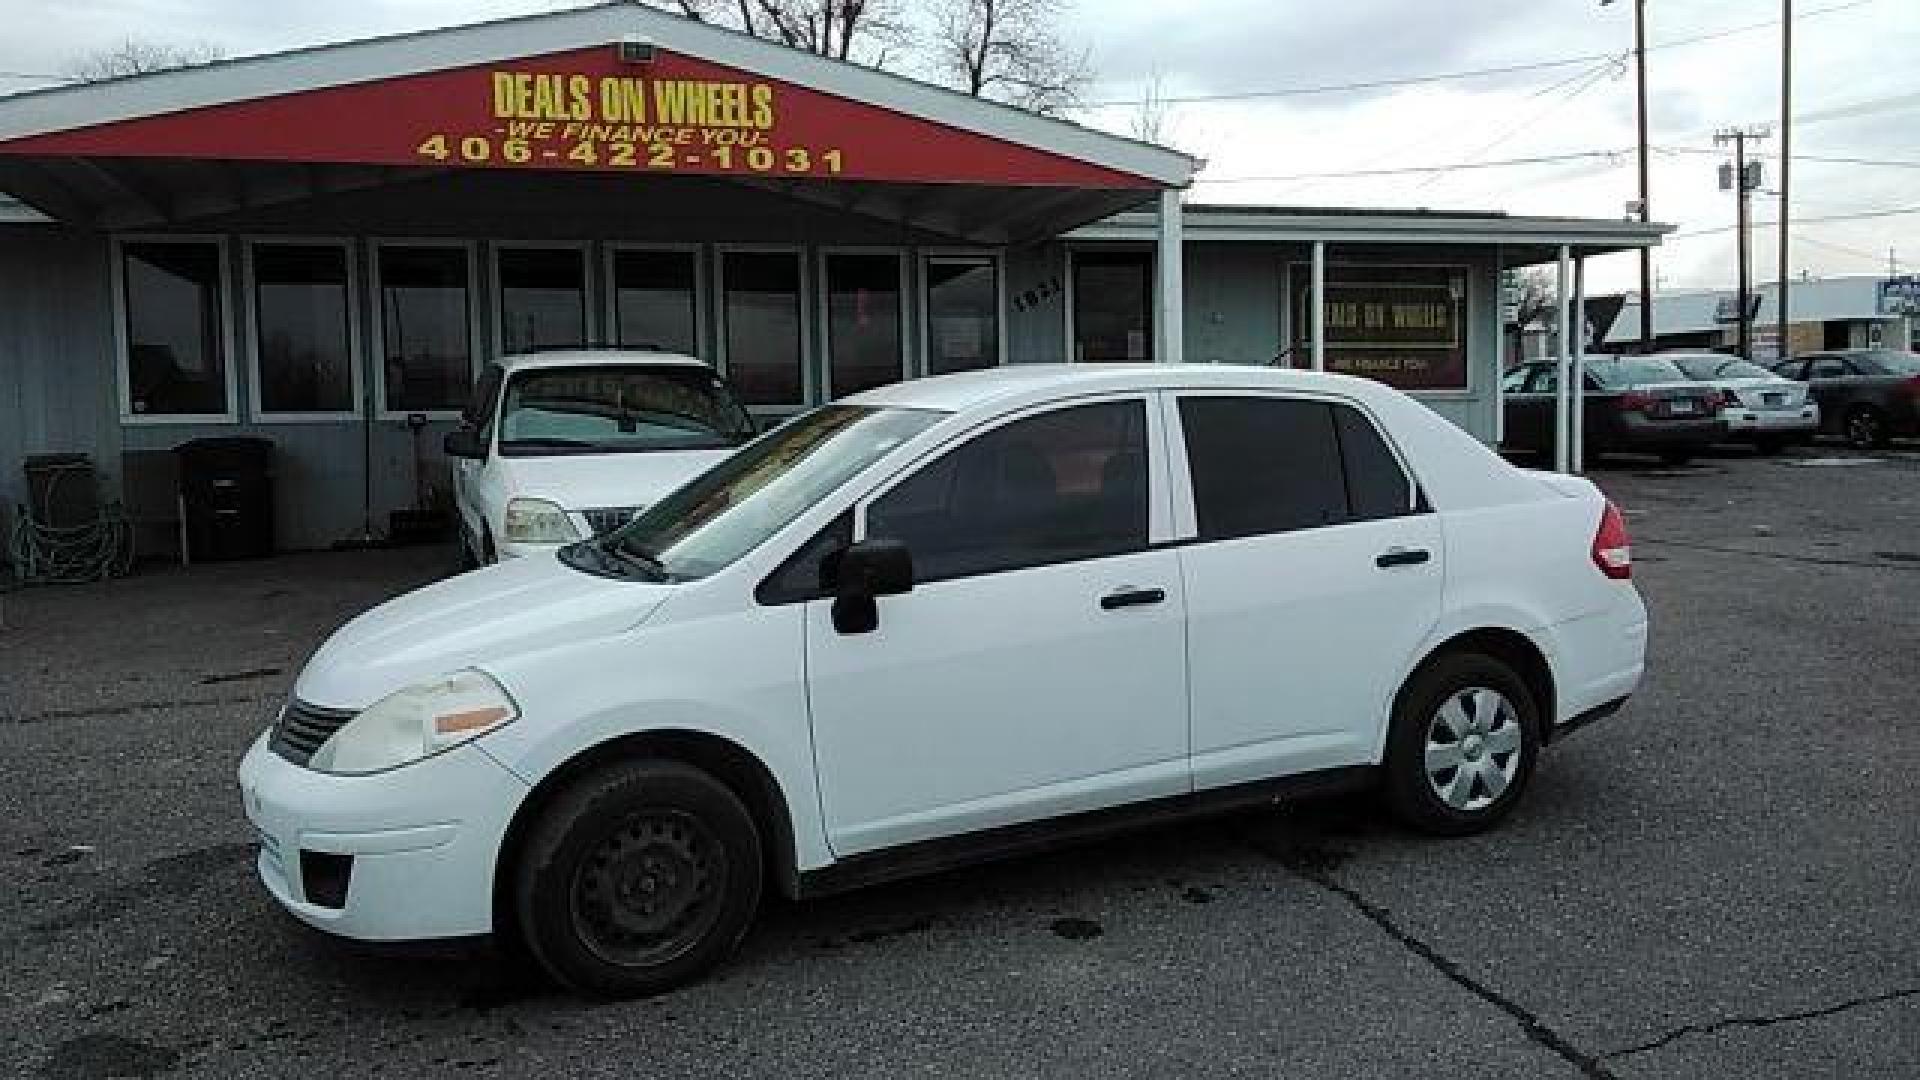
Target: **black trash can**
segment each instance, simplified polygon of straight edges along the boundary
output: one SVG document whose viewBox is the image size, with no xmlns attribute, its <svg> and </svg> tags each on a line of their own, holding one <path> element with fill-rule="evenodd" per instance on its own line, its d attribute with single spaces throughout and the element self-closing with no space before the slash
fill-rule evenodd
<svg viewBox="0 0 1920 1080">
<path fill-rule="evenodd" d="M 189 561 L 217 561 L 267 556 L 274 551 L 274 525 L 272 469 L 273 443 L 267 439 L 234 437 L 199 439 L 176 446 L 185 539 Z"/>
</svg>

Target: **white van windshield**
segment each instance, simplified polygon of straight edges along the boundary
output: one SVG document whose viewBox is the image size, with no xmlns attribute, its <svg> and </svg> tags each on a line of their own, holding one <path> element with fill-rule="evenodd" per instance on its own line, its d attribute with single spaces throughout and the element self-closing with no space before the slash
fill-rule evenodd
<svg viewBox="0 0 1920 1080">
<path fill-rule="evenodd" d="M 945 417 L 945 413 L 927 410 L 832 405 L 804 414 L 767 433 L 645 511 L 622 529 L 568 550 L 567 562 L 587 572 L 675 580 L 701 578 L 724 568 L 759 545 L 862 470 Z"/>
<path fill-rule="evenodd" d="M 722 379 L 708 368 L 690 365 L 601 365 L 533 369 L 514 373 L 508 383 L 499 421 L 501 455 L 511 457 L 570 454 L 717 449 L 738 444 L 752 433 L 751 419 Z"/>
</svg>

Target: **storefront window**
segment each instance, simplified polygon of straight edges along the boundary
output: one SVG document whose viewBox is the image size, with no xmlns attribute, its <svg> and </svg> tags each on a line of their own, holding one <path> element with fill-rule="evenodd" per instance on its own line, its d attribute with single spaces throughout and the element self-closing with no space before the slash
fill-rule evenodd
<svg viewBox="0 0 1920 1080">
<path fill-rule="evenodd" d="M 336 244 L 258 244 L 251 249 L 257 408 L 264 414 L 346 413 L 355 410 L 347 248 Z"/>
<path fill-rule="evenodd" d="M 128 406 L 132 414 L 161 416 L 222 415 L 229 411 L 220 245 L 209 242 L 138 242 L 122 246 Z"/>
<path fill-rule="evenodd" d="M 384 409 L 389 412 L 457 411 L 469 403 L 472 361 L 469 251 L 461 247 L 392 246 L 379 249 L 377 266 L 380 295 Z"/>
<path fill-rule="evenodd" d="M 613 254 L 613 286 L 615 293 L 616 341 L 624 347 L 697 355 L 697 255 L 692 251 L 624 250 Z"/>
<path fill-rule="evenodd" d="M 997 267 L 992 259 L 984 257 L 932 257 L 926 263 L 927 373 L 933 375 L 996 366 L 999 362 L 999 291 Z"/>
<path fill-rule="evenodd" d="M 498 254 L 501 332 L 503 352 L 510 354 L 583 347 L 587 342 L 586 267 L 583 251 L 572 249 L 501 249 Z"/>
<path fill-rule="evenodd" d="M 831 395 L 841 397 L 899 380 L 902 374 L 901 258 L 895 253 L 839 252 L 826 254 L 826 264 Z"/>
<path fill-rule="evenodd" d="M 1152 321 L 1153 285 L 1153 257 L 1147 252 L 1077 252 L 1073 254 L 1075 359 L 1084 362 L 1140 362 L 1153 360 Z"/>
<path fill-rule="evenodd" d="M 1326 369 L 1375 379 L 1404 390 L 1427 391 L 1465 391 L 1468 387 L 1467 343 L 1465 330 L 1467 269 L 1455 266 L 1336 265 L 1328 266 L 1325 294 Z M 1311 355 L 1311 273 L 1304 264 L 1292 267 L 1292 335 L 1294 357 Z"/>
<path fill-rule="evenodd" d="M 722 255 L 726 372 L 744 402 L 752 407 L 794 407 L 804 404 L 801 279 L 801 264 L 798 252 L 727 252 Z"/>
</svg>

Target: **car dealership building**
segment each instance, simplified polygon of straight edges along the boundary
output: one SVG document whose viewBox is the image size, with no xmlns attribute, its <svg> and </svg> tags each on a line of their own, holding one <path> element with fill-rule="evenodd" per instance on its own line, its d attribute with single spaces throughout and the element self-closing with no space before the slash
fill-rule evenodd
<svg viewBox="0 0 1920 1080">
<path fill-rule="evenodd" d="M 191 439 L 245 434 L 273 442 L 278 546 L 310 549 L 384 531 L 390 513 L 445 496 L 441 436 L 457 419 L 479 365 L 501 354 L 589 344 L 686 351 L 718 366 L 755 411 L 771 418 L 888 381 L 1007 363 L 1082 361 L 1277 363 L 1366 374 L 1408 390 L 1485 441 L 1498 439 L 1502 270 L 1657 244 L 1662 227 L 1630 222 L 1447 213 L 1192 205 L 1182 199 L 1200 163 L 1184 155 L 633 5 L 619 4 L 251 58 L 0 98 L 0 514 L 27 498 L 22 464 L 38 454 L 84 454 L 141 529 L 147 549 L 169 544 L 177 505 L 174 447 Z"/>
</svg>

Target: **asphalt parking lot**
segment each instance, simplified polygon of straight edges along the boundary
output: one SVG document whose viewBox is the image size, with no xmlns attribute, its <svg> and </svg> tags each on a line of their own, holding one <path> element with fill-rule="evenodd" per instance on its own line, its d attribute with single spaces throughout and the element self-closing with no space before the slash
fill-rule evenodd
<svg viewBox="0 0 1920 1080">
<path fill-rule="evenodd" d="M 1399 832 L 1361 800 L 1304 805 L 1116 839 L 1092 847 L 767 911 L 739 958 L 705 983 L 652 1001 L 602 1005 L 548 990 L 474 952 L 373 957 L 333 945 L 284 918 L 256 885 L 232 772 L 325 631 L 350 614 L 442 571 L 448 555 L 433 549 L 310 555 L 0 596 L 0 863 L 8 885 L 0 897 L 0 1073 L 33 1077 L 398 1075 L 1132 1076 L 1915 1077 L 1920 1060 L 1920 453 L 1856 461 L 1831 448 L 1800 458 L 1727 454 L 1678 471 L 1618 465 L 1595 475 L 1627 511 L 1654 626 L 1649 680 L 1627 711 L 1551 749 L 1522 811 L 1500 832 L 1468 840 L 1430 841 Z"/>
</svg>

